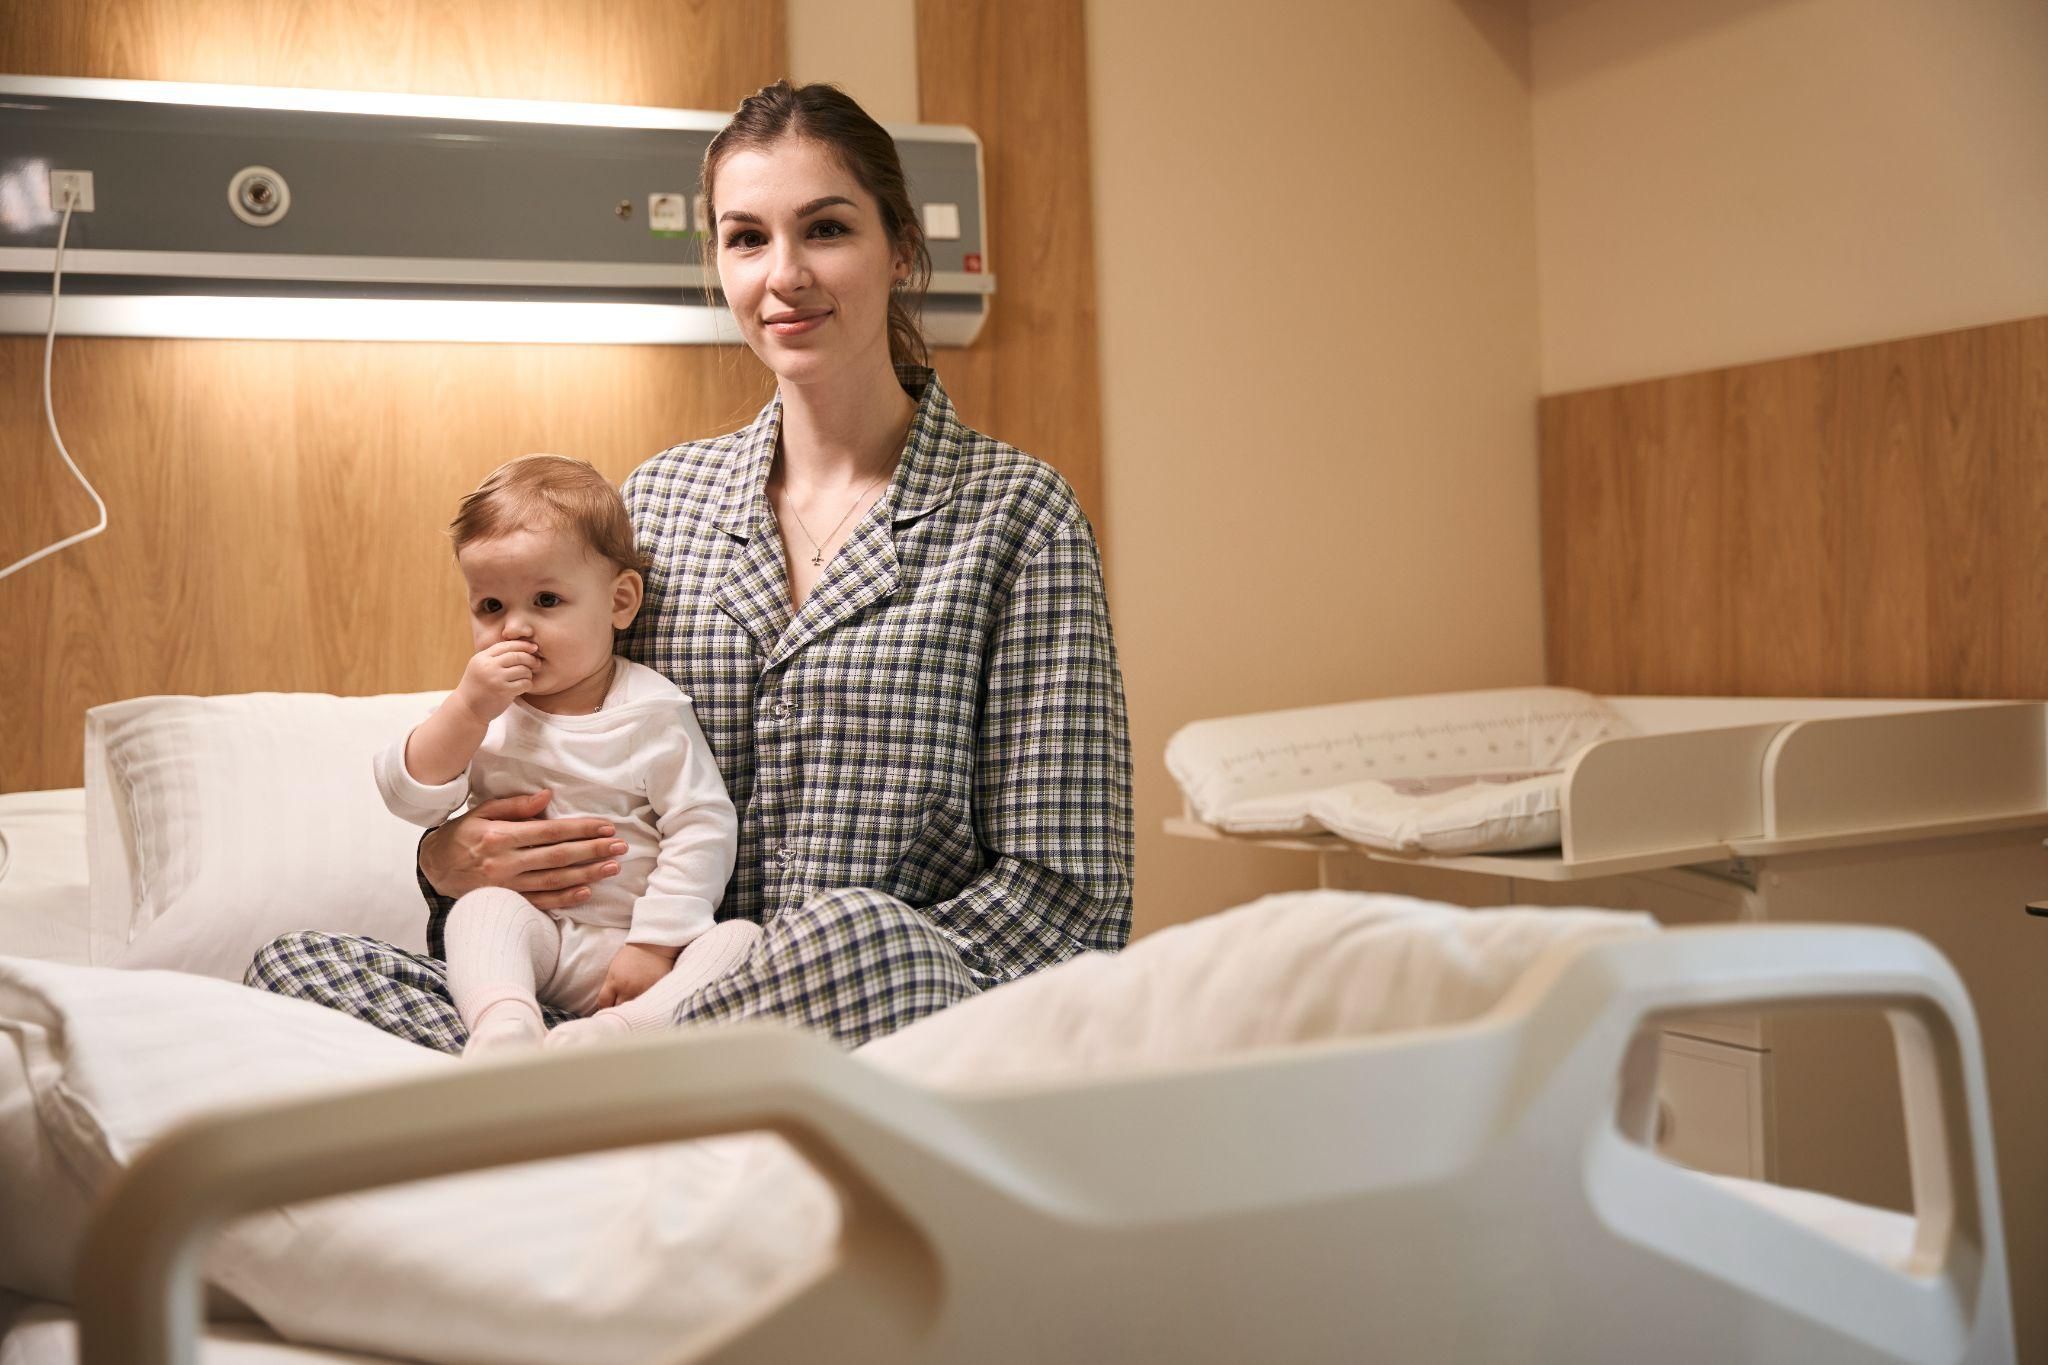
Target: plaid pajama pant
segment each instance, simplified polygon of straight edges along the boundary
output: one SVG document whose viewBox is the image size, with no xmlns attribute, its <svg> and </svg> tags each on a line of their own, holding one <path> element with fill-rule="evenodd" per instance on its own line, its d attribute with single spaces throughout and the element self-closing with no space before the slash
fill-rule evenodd
<svg viewBox="0 0 2048 1365">
<path fill-rule="evenodd" d="M 1129 939 L 1132 842 L 1130 760 L 1124 701 L 1092 530 L 1063 479 L 1048 466 L 961 424 L 935 374 L 906 366 L 897 377 L 918 405 L 890 486 L 850 533 L 801 607 L 792 608 L 779 526 L 765 490 L 779 440 L 779 398 L 739 432 L 674 447 L 641 465 L 623 489 L 649 569 L 644 608 L 620 641 L 621 653 L 669 677 L 687 694 L 740 818 L 737 861 L 718 914 L 762 923 L 765 935 L 743 967 L 682 1002 L 678 1022 L 775 1018 L 826 1031 L 851 1046 L 968 996 L 1089 949 L 1117 950 Z M 430 1047 L 459 1049 L 464 1031 L 448 999 L 442 930 L 449 904 L 428 887 L 427 957 L 347 934 L 297 933 L 264 948 L 248 975 L 249 984 L 335 1006 Z"/>
<path fill-rule="evenodd" d="M 682 1002 L 676 1016 L 678 1025 L 770 1018 L 824 1031 L 851 1048 L 977 993 L 990 979 L 968 967 L 955 944 L 911 908 L 871 891 L 853 889 L 824 893 L 772 922 L 756 949 L 734 974 L 711 983 Z M 344 1010 L 410 1041 L 448 1052 L 459 1052 L 468 1037 L 447 989 L 447 962 L 361 936 L 306 932 L 281 937 L 259 952 L 245 980 L 251 986 Z M 571 1017 L 565 1010 L 542 1007 L 549 1028 Z"/>
</svg>

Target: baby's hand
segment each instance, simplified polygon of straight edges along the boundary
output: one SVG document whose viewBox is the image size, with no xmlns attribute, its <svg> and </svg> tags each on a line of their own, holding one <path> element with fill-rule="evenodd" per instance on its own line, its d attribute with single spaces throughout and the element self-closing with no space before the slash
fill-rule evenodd
<svg viewBox="0 0 2048 1365">
<path fill-rule="evenodd" d="M 642 944 L 628 943 L 620 948 L 610 963 L 597 1000 L 597 1008 L 603 1009 L 635 999 L 669 973 L 681 949 Z"/>
<path fill-rule="evenodd" d="M 503 713 L 515 698 L 531 688 L 534 678 L 531 660 L 538 647 L 529 641 L 514 640 L 500 642 L 474 653 L 455 692 L 479 719 L 487 723 Z"/>
</svg>

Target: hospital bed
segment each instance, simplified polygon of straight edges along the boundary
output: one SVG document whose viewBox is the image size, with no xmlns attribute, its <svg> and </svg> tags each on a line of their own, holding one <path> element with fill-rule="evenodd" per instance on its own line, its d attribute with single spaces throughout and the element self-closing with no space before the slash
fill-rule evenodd
<svg viewBox="0 0 2048 1365">
<path fill-rule="evenodd" d="M 503 1067 L 196 1122 L 145 1152 L 99 1218 L 80 1277 L 87 1365 L 164 1365 L 189 1359 L 200 1316 L 198 1238 L 232 1214 L 370 1185 L 584 1150 L 767 1127 L 829 1174 L 843 1204 L 840 1245 L 822 1277 L 696 1357 L 729 1361 L 1155 1359 L 1222 1361 L 1378 1357 L 1406 1360 L 2007 1360 L 2011 1350 L 1986 1096 L 1966 997 L 1947 966 L 1920 941 L 1884 930 L 1690 930 L 1547 956 L 1483 1019 L 1419 1034 L 1292 1049 L 1229 1064 L 966 1098 L 891 1082 L 818 1040 L 770 1028 Z M 1616 1077 L 1645 1024 L 1666 1009 L 1831 1001 L 1885 1005 L 1898 1032 L 1919 1206 L 1904 1261 L 1889 1265 L 1651 1156 L 1615 1122 Z M 1139 1133 L 1172 1134 L 1165 1151 L 1131 1141 Z"/>
<path fill-rule="evenodd" d="M 77 1279 L 89 1360 L 184 1360 L 203 1330 L 207 1360 L 360 1360 L 382 1356 L 284 1344 L 257 1324 L 201 1324 L 197 1246 L 237 1212 L 470 1167 L 748 1129 L 777 1133 L 822 1174 L 838 1210 L 819 1257 L 772 1297 L 687 1343 L 694 1359 L 783 1359 L 799 1350 L 878 1359 L 1349 1358 L 1365 1343 L 1392 1359 L 2011 1360 L 2010 1300 L 1984 1071 L 1971 1004 L 1953 971 L 1923 943 L 1886 930 L 1700 929 L 1552 944 L 1474 1015 L 1375 1031 L 1307 1031 L 1202 1052 L 1155 1028 L 1161 1052 L 1121 1046 L 1137 1029 L 1076 1027 L 1107 1049 L 1082 1066 L 931 1078 L 889 1045 L 969 1056 L 954 1028 L 1064 1017 L 1093 1025 L 1140 964 L 1240 962 L 1281 925 L 1347 924 L 1357 908 L 1312 900 L 1252 908 L 1152 936 L 1117 960 L 1077 961 L 960 1006 L 851 1058 L 805 1037 L 765 1028 L 667 1040 L 615 1053 L 405 1076 L 367 1072 L 345 1097 L 326 1092 L 193 1114 L 141 1151 L 105 1202 Z M 1651 1151 L 1658 1023 L 1674 1013 L 1739 1012 L 1764 1005 L 1880 1007 L 1896 1031 L 1913 1215 L 1685 1169 Z M 90 963 L 96 955 L 84 866 L 84 792 L 0 795 L 11 864 L 0 878 L 0 955 Z M 28 1306 L 0 1345 L 4 1365 L 73 1359 L 69 1309 Z M 1191 977 L 1152 981 L 1153 999 L 1209 1020 Z M 1283 980 L 1332 955 L 1319 930 L 1305 929 Z M 241 991 L 232 1006 L 288 1012 L 294 1004 Z M 132 989 L 182 992 L 189 983 L 147 972 Z M 1268 994 L 1247 1015 L 1265 1029 L 1282 1013 Z M 291 1017 L 294 1028 L 344 1030 L 355 1021 Z M 1260 914 L 1261 937 L 1229 942 Z"/>
</svg>

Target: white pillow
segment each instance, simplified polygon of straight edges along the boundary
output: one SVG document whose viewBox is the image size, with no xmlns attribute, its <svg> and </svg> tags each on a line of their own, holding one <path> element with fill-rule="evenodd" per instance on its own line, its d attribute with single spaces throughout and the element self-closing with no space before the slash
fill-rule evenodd
<svg viewBox="0 0 2048 1365">
<path fill-rule="evenodd" d="M 223 1107 L 413 1074 L 454 1060 L 308 1002 L 175 972 L 127 972 L 0 957 L 0 1287 L 39 1298 L 70 1301 L 76 1257 L 92 1207 L 140 1149 L 179 1122 Z"/>
<path fill-rule="evenodd" d="M 1576 753 L 1599 740 L 1633 733 L 1633 728 L 1595 695 L 1563 688 L 1526 688 L 1392 698 L 1199 721 L 1182 728 L 1167 745 L 1166 762 L 1198 819 L 1234 833 L 1294 833 L 1328 829 L 1360 843 L 1409 851 L 1464 851 L 1543 847 L 1559 841 L 1557 775 Z"/>
<path fill-rule="evenodd" d="M 153 696 L 91 708 L 86 725 L 86 811 L 95 963 L 132 967 L 159 967 L 240 980 L 256 950 L 276 936 L 302 928 L 365 934 L 414 951 L 424 949 L 426 911 L 413 873 L 419 830 L 386 811 L 371 774 L 374 754 L 431 712 L 445 692 L 366 697 L 265 693 L 213 697 Z"/>
</svg>

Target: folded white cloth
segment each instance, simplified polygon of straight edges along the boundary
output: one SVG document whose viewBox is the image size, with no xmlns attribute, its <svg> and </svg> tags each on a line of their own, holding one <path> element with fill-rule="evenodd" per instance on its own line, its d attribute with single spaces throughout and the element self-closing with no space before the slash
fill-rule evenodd
<svg viewBox="0 0 2048 1365">
<path fill-rule="evenodd" d="M 1270 896 L 1234 910 L 1153 933 L 1119 955 L 1089 954 L 977 997 L 866 1046 L 859 1055 L 890 1072 L 925 1084 L 952 1087 L 1036 1079 L 1076 1079 L 1140 1067 L 1193 1062 L 1258 1048 L 1453 1024 L 1484 1014 L 1543 952 L 1558 945 L 1652 932 L 1656 925 L 1648 915 L 1584 909 L 1469 910 L 1407 897 L 1324 890 Z"/>
</svg>

